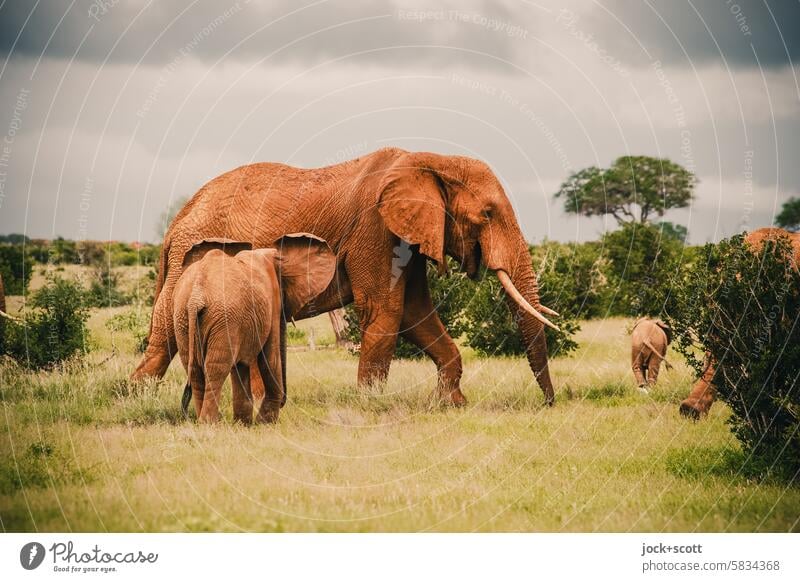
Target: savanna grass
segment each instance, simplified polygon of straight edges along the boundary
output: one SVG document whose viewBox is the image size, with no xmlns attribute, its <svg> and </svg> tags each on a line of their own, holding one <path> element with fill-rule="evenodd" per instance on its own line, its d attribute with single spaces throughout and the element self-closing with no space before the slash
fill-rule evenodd
<svg viewBox="0 0 800 582">
<path fill-rule="evenodd" d="M 547 408 L 523 358 L 480 358 L 464 349 L 464 391 L 471 403 L 463 410 L 443 409 L 432 396 L 436 381 L 435 367 L 427 360 L 393 362 L 388 383 L 362 391 L 355 386 L 357 359 L 343 350 L 293 351 L 289 354 L 289 400 L 276 426 L 243 427 L 232 423 L 228 388 L 224 392 L 224 421 L 209 428 L 181 418 L 179 402 L 186 376 L 176 360 L 163 380 L 132 384 L 126 379 L 134 365 L 133 340 L 108 331 L 104 324 L 118 309 L 95 310 L 89 323 L 96 345 L 89 357 L 49 372 L 30 373 L 6 360 L 0 366 L 0 392 L 4 428 L 0 443 L 0 519 L 6 531 L 562 531 L 798 531 L 800 490 L 785 483 L 760 480 L 744 471 L 745 460 L 726 423 L 730 410 L 717 405 L 703 423 L 686 422 L 676 411 L 692 380 L 692 372 L 671 352 L 675 370 L 662 372 L 659 384 L 649 396 L 637 393 L 630 368 L 626 319 L 584 322 L 575 355 L 551 361 L 557 392 L 556 407 Z M 324 326 L 325 318 L 298 324 Z"/>
</svg>

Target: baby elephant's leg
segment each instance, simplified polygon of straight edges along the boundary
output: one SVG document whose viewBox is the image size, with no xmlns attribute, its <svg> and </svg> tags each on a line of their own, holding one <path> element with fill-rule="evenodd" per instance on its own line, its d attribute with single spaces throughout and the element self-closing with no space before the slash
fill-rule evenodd
<svg viewBox="0 0 800 582">
<path fill-rule="evenodd" d="M 650 360 L 648 364 L 647 375 L 647 381 L 650 387 L 655 386 L 658 378 L 660 367 L 661 361 L 655 354 Z"/>
<path fill-rule="evenodd" d="M 192 370 L 189 371 L 189 382 L 191 391 L 189 396 L 193 397 L 197 417 L 199 418 L 202 410 L 205 392 L 205 376 L 200 365 L 195 365 Z M 188 413 L 188 403 L 185 402 L 184 411 Z M 184 395 L 185 400 L 186 395 Z"/>
<path fill-rule="evenodd" d="M 646 385 L 646 380 L 643 371 L 645 367 L 641 353 L 638 353 L 633 355 L 632 369 L 636 380 L 637 386 L 641 387 Z"/>
<path fill-rule="evenodd" d="M 284 388 L 282 380 L 282 362 L 278 338 L 270 337 L 257 359 L 259 369 L 265 388 L 265 392 L 258 415 L 258 422 L 273 423 L 277 421 L 284 395 Z"/>
<path fill-rule="evenodd" d="M 235 366 L 231 369 L 232 389 L 233 413 L 234 420 L 242 423 L 248 425 L 252 423 L 253 413 L 253 401 L 250 380 L 250 366 L 240 363 Z"/>
<path fill-rule="evenodd" d="M 220 416 L 219 409 L 222 387 L 227 376 L 230 370 L 230 366 L 208 365 L 207 363 L 205 372 L 206 378 L 205 392 L 199 417 L 200 423 L 214 423 L 219 421 Z"/>
</svg>

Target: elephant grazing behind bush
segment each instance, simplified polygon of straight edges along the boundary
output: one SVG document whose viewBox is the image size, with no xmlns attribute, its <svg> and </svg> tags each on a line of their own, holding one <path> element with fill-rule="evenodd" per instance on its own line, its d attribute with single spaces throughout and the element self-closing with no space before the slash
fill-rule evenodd
<svg viewBox="0 0 800 582">
<path fill-rule="evenodd" d="M 716 394 L 731 407 L 733 414 L 730 420 L 734 432 L 753 459 L 761 462 L 764 469 L 796 476 L 800 468 L 800 327 L 800 236 L 776 229 L 762 229 L 746 235 L 739 235 L 715 245 L 706 245 L 676 293 L 675 306 L 668 318 L 676 334 L 677 349 L 685 355 L 701 377 L 695 388 L 704 390 L 705 412 L 711 401 L 707 391 L 716 389 Z M 696 356 L 697 340 L 707 354 L 703 361 Z"/>
</svg>

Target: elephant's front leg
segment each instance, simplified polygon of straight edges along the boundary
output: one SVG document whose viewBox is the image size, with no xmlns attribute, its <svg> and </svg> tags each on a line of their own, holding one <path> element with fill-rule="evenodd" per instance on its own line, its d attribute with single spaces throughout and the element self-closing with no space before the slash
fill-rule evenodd
<svg viewBox="0 0 800 582">
<path fill-rule="evenodd" d="M 373 302 L 368 302 L 358 308 L 361 312 L 361 334 L 360 357 L 358 371 L 358 386 L 367 386 L 386 381 L 391 363 L 395 352 L 398 333 L 402 317 L 402 306 L 383 305 Z"/>
<path fill-rule="evenodd" d="M 456 346 L 439 317 L 431 299 L 426 273 L 425 257 L 415 255 L 406 287 L 404 308 L 400 331 L 401 335 L 427 354 L 436 363 L 438 375 L 437 392 L 443 402 L 457 406 L 466 405 L 467 401 L 460 389 L 460 382 L 462 374 L 462 359 Z"/>
</svg>

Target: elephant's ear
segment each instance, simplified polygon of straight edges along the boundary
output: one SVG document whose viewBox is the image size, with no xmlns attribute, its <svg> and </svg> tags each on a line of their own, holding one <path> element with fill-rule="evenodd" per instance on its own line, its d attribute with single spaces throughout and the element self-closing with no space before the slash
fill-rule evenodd
<svg viewBox="0 0 800 582">
<path fill-rule="evenodd" d="M 659 319 L 655 321 L 656 325 L 663 330 L 666 336 L 667 340 L 667 344 L 671 343 L 672 334 L 672 330 L 670 326 L 661 320 Z"/>
<path fill-rule="evenodd" d="M 275 243 L 278 249 L 278 258 L 277 265 L 283 294 L 284 312 L 287 318 L 292 318 L 304 307 L 325 290 L 332 280 L 336 270 L 336 256 L 324 240 L 308 233 L 295 233 L 284 236 Z"/>
<path fill-rule="evenodd" d="M 240 251 L 252 249 L 252 244 L 248 242 L 240 241 L 224 238 L 209 238 L 196 242 L 184 255 L 182 266 L 183 269 L 200 260 L 205 254 L 214 249 L 219 249 L 231 256 L 235 256 Z"/>
<path fill-rule="evenodd" d="M 445 207 L 446 185 L 424 154 L 404 154 L 387 171 L 381 183 L 378 196 L 379 211 L 388 229 L 401 239 L 411 244 L 418 244 L 422 253 L 437 262 L 441 269 L 444 265 Z"/>
</svg>

